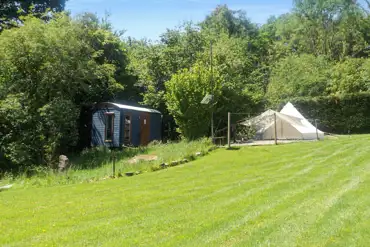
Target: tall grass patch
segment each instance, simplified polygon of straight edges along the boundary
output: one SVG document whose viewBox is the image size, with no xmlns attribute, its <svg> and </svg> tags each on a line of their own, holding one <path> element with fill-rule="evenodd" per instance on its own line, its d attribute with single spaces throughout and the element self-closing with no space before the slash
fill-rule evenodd
<svg viewBox="0 0 370 247">
<path fill-rule="evenodd" d="M 81 154 L 70 157 L 71 166 L 69 170 L 63 173 L 59 173 L 53 170 L 45 168 L 35 168 L 16 174 L 4 174 L 0 180 L 0 184 L 14 183 L 14 188 L 43 187 L 54 186 L 67 184 L 86 183 L 96 182 L 110 178 L 113 174 L 113 161 L 115 164 L 115 176 L 123 175 L 127 172 L 138 172 L 142 173 L 149 172 L 158 168 L 160 164 L 185 159 L 191 160 L 195 159 L 195 154 L 199 152 L 203 155 L 207 153 L 213 147 L 212 143 L 209 139 L 205 138 L 197 141 L 183 141 L 175 143 L 169 143 L 163 144 L 158 142 L 152 143 L 147 147 L 127 148 L 121 150 L 114 150 L 104 147 L 98 147 L 84 150 Z M 140 161 L 136 163 L 130 161 L 134 156 L 143 154 L 157 156 L 157 160 L 153 161 Z"/>
</svg>

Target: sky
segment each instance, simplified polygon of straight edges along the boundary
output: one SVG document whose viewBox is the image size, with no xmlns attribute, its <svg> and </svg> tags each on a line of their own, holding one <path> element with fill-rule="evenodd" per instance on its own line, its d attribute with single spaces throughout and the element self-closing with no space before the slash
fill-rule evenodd
<svg viewBox="0 0 370 247">
<path fill-rule="evenodd" d="M 290 11 L 292 7 L 292 0 L 197 0 L 68 0 L 66 6 L 66 10 L 68 10 L 74 15 L 84 12 L 90 12 L 95 13 L 100 17 L 104 17 L 105 13 L 109 13 L 111 22 L 116 30 L 126 30 L 125 36 L 131 36 L 138 39 L 145 38 L 153 40 L 157 40 L 161 34 L 165 32 L 167 28 L 173 28 L 179 25 L 185 21 L 192 21 L 195 23 L 202 21 L 217 5 L 225 4 L 231 9 L 236 10 L 240 9 L 246 11 L 247 17 L 256 23 L 263 24 L 272 15 L 279 15 Z"/>
</svg>

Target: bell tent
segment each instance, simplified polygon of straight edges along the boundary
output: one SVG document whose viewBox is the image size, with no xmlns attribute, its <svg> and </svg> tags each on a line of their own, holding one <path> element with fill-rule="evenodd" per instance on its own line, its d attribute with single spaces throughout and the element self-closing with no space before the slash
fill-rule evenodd
<svg viewBox="0 0 370 247">
<path fill-rule="evenodd" d="M 274 110 L 268 110 L 258 116 L 251 119 L 245 120 L 239 124 L 252 127 L 256 129 L 256 139 L 263 140 L 273 140 L 275 137 L 275 115 L 276 117 L 276 125 L 277 139 L 296 140 L 313 140 L 318 138 L 323 140 L 324 134 L 321 130 L 316 130 L 316 127 L 311 124 L 308 120 L 304 118 L 302 114 L 289 102 L 284 107 L 280 112 L 272 111 Z"/>
</svg>

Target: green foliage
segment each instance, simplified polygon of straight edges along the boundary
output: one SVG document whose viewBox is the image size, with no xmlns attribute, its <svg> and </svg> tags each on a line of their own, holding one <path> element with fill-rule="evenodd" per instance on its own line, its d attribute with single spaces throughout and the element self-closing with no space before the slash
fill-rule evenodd
<svg viewBox="0 0 370 247">
<path fill-rule="evenodd" d="M 295 0 L 294 18 L 297 20 L 294 28 L 289 31 L 294 34 L 292 41 L 298 45 L 299 52 L 305 52 L 316 55 L 325 55 L 333 59 L 338 60 L 351 55 L 363 49 L 369 40 L 365 40 L 363 28 L 367 13 L 362 8 L 360 4 L 355 1 L 349 0 L 320 0 L 316 1 L 310 0 Z"/>
<path fill-rule="evenodd" d="M 18 26 L 23 17 L 30 14 L 36 17 L 41 18 L 45 20 L 49 19 L 48 12 L 52 11 L 55 12 L 62 11 L 64 8 L 66 0 L 24 0 L 20 1 L 14 0 L 2 0 L 0 6 L 0 33 L 4 28 L 8 28 Z"/>
<path fill-rule="evenodd" d="M 370 133 L 370 93 L 357 93 L 355 94 L 349 94 L 337 96 L 332 96 L 309 98 L 300 98 L 292 99 L 291 101 L 304 116 L 309 119 L 318 119 L 319 129 L 331 133 L 345 134 L 350 133 Z"/>
<path fill-rule="evenodd" d="M 264 71 L 262 70 L 258 60 L 257 52 L 253 51 L 254 47 L 249 40 L 238 38 L 229 38 L 223 35 L 214 46 L 214 66 L 223 79 L 221 88 L 222 92 L 221 98 L 222 98 L 217 106 L 218 111 L 224 116 L 230 111 L 237 112 L 252 112 L 264 97 Z"/>
<path fill-rule="evenodd" d="M 293 55 L 285 58 L 276 63 L 272 70 L 268 90 L 266 95 L 270 102 L 274 104 L 281 102 L 283 100 L 295 97 L 312 97 L 319 96 L 324 94 L 327 86 L 330 66 L 330 62 L 324 57 L 316 57 L 312 55 L 305 55 L 297 56 Z"/>
<path fill-rule="evenodd" d="M 214 101 L 209 105 L 205 105 L 201 104 L 202 99 L 208 94 L 213 94 L 216 101 L 218 100 L 221 92 L 221 79 L 217 71 L 214 74 L 212 83 L 212 75 L 210 69 L 203 64 L 197 64 L 190 69 L 191 70 L 185 69 L 172 76 L 172 79 L 166 83 L 166 102 L 169 112 L 174 118 L 179 127 L 179 131 L 185 138 L 194 139 L 205 136 L 209 133 L 211 108 L 213 107 Z"/>
<path fill-rule="evenodd" d="M 0 144 L 5 157 L 15 164 L 20 165 L 47 164 L 51 165 L 58 155 L 67 151 L 76 144 L 78 137 L 77 131 L 79 112 L 82 105 L 111 98 L 125 86 L 120 82 L 125 75 L 126 57 L 123 45 L 119 38 L 107 30 L 95 25 L 85 25 L 90 19 L 78 20 L 73 20 L 65 14 L 56 14 L 50 22 L 46 23 L 34 17 L 25 18 L 24 25 L 16 29 L 5 30 L 0 36 L 0 58 L 2 62 L 0 68 L 0 120 Z"/>
<path fill-rule="evenodd" d="M 158 44 L 153 44 L 146 40 L 137 41 L 130 38 L 128 42 L 130 45 L 129 53 L 130 63 L 129 67 L 131 72 L 137 77 L 137 81 L 136 85 L 142 89 L 142 103 L 158 109 L 162 112 L 165 129 L 169 131 L 168 136 L 176 136 L 175 128 L 169 128 L 176 125 L 166 106 L 165 93 L 166 93 L 165 82 L 171 79 L 172 75 L 185 68 L 189 69 L 196 61 L 200 52 L 204 51 L 204 40 L 203 35 L 199 32 L 199 28 L 191 23 L 187 23 L 177 28 L 169 30 L 161 35 L 161 42 Z"/>
<path fill-rule="evenodd" d="M 328 91 L 332 94 L 350 94 L 360 92 L 370 91 L 370 84 L 369 80 L 370 72 L 370 63 L 368 59 L 363 59 L 351 58 L 339 63 L 338 63 L 332 68 L 329 79 Z"/>
<path fill-rule="evenodd" d="M 11 94 L 0 100 L 0 142 L 1 152 L 7 160 L 15 164 L 24 164 L 30 161 L 35 161 L 34 165 L 37 164 L 37 157 L 39 154 L 37 148 L 32 145 L 33 144 L 31 140 L 38 137 L 40 123 L 34 121 L 30 113 L 30 108 L 22 106 L 25 99 L 23 94 L 13 95 Z M 5 166 L 5 160 L 1 166 Z"/>
<path fill-rule="evenodd" d="M 229 36 L 240 37 L 255 36 L 258 32 L 257 25 L 253 23 L 246 17 L 246 13 L 240 10 L 236 11 L 230 9 L 225 5 L 218 5 L 215 9 L 211 14 L 206 17 L 204 21 L 200 23 L 201 28 L 212 35 L 218 36 L 218 34 L 226 34 Z"/>
<path fill-rule="evenodd" d="M 254 126 L 237 125 L 236 128 L 235 134 L 237 139 L 240 140 L 242 138 L 246 139 L 244 140 L 249 140 L 254 138 L 256 135 L 256 128 L 254 128 Z"/>
<path fill-rule="evenodd" d="M 161 44 L 152 44 L 145 40 L 140 41 L 130 40 L 131 46 L 130 53 L 130 68 L 134 74 L 138 76 L 138 85 L 146 89 L 143 95 L 143 103 L 159 109 L 163 112 L 166 112 L 164 95 L 165 93 L 165 82 L 171 79 L 171 76 L 180 70 L 185 68 L 189 69 L 195 62 L 199 52 L 203 51 L 204 47 L 204 40 L 197 27 L 190 23 L 187 23 L 175 29 L 169 30 L 165 33 L 161 35 Z"/>
<path fill-rule="evenodd" d="M 184 69 L 189 70 L 197 64 L 202 64 L 204 70 L 210 67 L 210 47 L 212 42 L 213 50 L 213 62 L 214 70 L 221 75 L 223 79 L 221 88 L 222 94 L 217 100 L 215 115 L 219 129 L 225 127 L 224 117 L 228 111 L 249 112 L 255 112 L 262 100 L 267 82 L 266 64 L 260 61 L 261 53 L 267 52 L 267 40 L 258 36 L 257 26 L 249 21 L 244 13 L 240 11 L 233 11 L 224 6 L 219 6 L 202 22 L 197 25 L 186 23 L 178 28 L 169 30 L 162 35 L 159 44 L 152 44 L 146 41 L 129 41 L 131 45 L 130 52 L 130 67 L 138 79 L 138 85 L 144 88 L 143 99 L 144 103 L 160 109 L 164 116 L 165 123 L 171 120 L 167 116 L 177 118 L 168 107 L 167 97 L 168 91 L 164 85 Z M 192 102 L 195 106 L 200 102 Z M 208 131 L 202 131 L 202 136 Z"/>
<path fill-rule="evenodd" d="M 168 113 L 176 118 L 175 111 L 168 109 L 167 95 L 172 94 L 163 86 L 184 69 L 189 69 L 200 63 L 209 66 L 210 52 L 210 44 L 213 43 L 213 66 L 222 79 L 221 94 L 215 106 L 216 125 L 220 129 L 226 126 L 225 116 L 228 111 L 255 114 L 260 111 L 266 99 L 270 105 L 275 105 L 284 100 L 297 97 L 314 97 L 367 91 L 369 87 L 367 82 L 368 72 L 366 59 L 351 59 L 347 56 L 365 56 L 364 48 L 370 41 L 368 34 L 370 29 L 369 13 L 363 6 L 351 1 L 344 0 L 322 1 L 300 0 L 294 2 L 294 10 L 278 17 L 271 17 L 266 24 L 260 27 L 250 22 L 244 12 L 231 10 L 225 5 L 220 5 L 198 25 L 185 25 L 178 29 L 169 30 L 161 36 L 160 43 L 153 45 L 149 43 L 137 48 L 133 46 L 132 53 L 140 52 L 140 56 L 133 60 L 140 83 L 145 88 L 144 103 L 163 108 L 162 112 Z M 201 113 L 203 106 L 198 106 Z M 199 102 L 193 102 L 194 107 Z"/>
<path fill-rule="evenodd" d="M 71 101 L 58 98 L 54 98 L 52 101 L 46 104 L 38 110 L 41 118 L 42 126 L 39 126 L 42 128 L 43 132 L 40 138 L 43 144 L 43 152 L 45 155 L 44 160 L 45 158 L 46 163 L 51 164 L 55 160 L 59 154 L 68 152 L 69 148 L 73 147 L 77 144 L 78 136 L 78 131 L 76 119 L 78 119 L 80 113 L 79 111 L 80 109 Z"/>
<path fill-rule="evenodd" d="M 157 45 L 151 45 L 144 41 L 131 41 L 131 46 L 129 56 L 130 62 L 129 67 L 133 74 L 137 75 L 137 85 L 141 87 L 146 89 L 143 95 L 143 103 L 144 103 L 153 107 L 158 108 L 164 103 L 163 94 L 164 96 L 164 83 L 169 77 L 169 73 L 166 67 L 166 63 L 165 58 L 163 52 L 163 46 Z"/>
</svg>

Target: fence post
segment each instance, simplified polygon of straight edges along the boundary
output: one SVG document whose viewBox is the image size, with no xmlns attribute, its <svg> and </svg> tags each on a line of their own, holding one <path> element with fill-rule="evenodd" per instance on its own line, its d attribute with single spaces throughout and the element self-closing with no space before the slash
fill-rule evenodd
<svg viewBox="0 0 370 247">
<path fill-rule="evenodd" d="M 315 119 L 315 123 L 316 131 L 317 140 L 319 140 L 318 130 L 317 125 L 317 119 Z"/>
<path fill-rule="evenodd" d="M 112 176 L 114 179 L 115 175 L 115 169 L 116 155 L 114 151 L 113 154 L 111 155 L 113 155 L 112 170 Z"/>
<path fill-rule="evenodd" d="M 279 144 L 277 142 L 277 126 L 276 121 L 277 123 L 276 117 L 276 113 L 274 113 L 274 133 L 275 133 L 274 137 L 275 141 L 275 145 Z"/>
<path fill-rule="evenodd" d="M 231 135 L 231 114 L 232 113 L 228 112 L 228 130 L 227 134 L 228 142 L 228 147 L 230 150 L 231 146 L 231 139 L 230 141 Z"/>
</svg>

